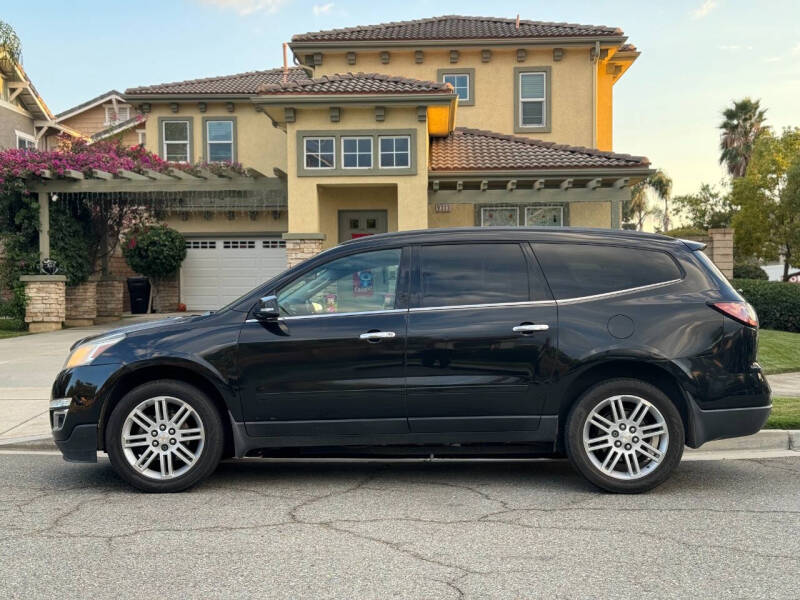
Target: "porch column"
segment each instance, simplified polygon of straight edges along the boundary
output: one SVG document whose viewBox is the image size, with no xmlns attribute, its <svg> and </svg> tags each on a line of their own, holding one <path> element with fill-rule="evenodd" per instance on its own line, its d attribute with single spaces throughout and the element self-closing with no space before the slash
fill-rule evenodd
<svg viewBox="0 0 800 600">
<path fill-rule="evenodd" d="M 618 199 L 613 199 L 611 202 L 611 229 L 617 230 L 621 228 L 621 201 Z"/>
<path fill-rule="evenodd" d="M 26 306 L 25 321 L 28 325 L 30 332 L 35 333 L 60 329 L 65 318 L 65 308 L 66 304 L 65 293 L 66 277 L 62 275 L 26 275 L 19 279 L 25 284 Z"/>
<path fill-rule="evenodd" d="M 39 257 L 40 261 L 50 257 L 50 226 L 49 203 L 48 193 L 43 191 L 38 192 L 39 214 Z"/>
<path fill-rule="evenodd" d="M 325 234 L 321 233 L 285 233 L 282 237 L 286 241 L 287 259 L 288 267 L 291 268 L 304 261 L 314 256 L 322 251 L 323 243 L 326 238 Z"/>
<path fill-rule="evenodd" d="M 733 247 L 734 229 L 730 228 L 720 228 L 718 229 L 710 229 L 709 234 L 711 238 L 710 250 L 711 254 L 710 258 L 724 275 L 728 278 L 733 278 Z"/>
</svg>

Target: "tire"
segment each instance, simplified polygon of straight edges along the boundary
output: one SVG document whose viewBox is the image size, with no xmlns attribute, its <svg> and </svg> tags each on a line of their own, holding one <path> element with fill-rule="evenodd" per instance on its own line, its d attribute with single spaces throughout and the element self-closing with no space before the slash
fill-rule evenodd
<svg viewBox="0 0 800 600">
<path fill-rule="evenodd" d="M 654 488 L 664 482 L 681 460 L 685 441 L 683 421 L 675 405 L 659 388 L 640 380 L 619 378 L 597 384 L 583 393 L 572 408 L 567 419 L 564 436 L 567 455 L 574 468 L 593 484 L 607 491 L 617 493 L 641 493 Z"/>
<path fill-rule="evenodd" d="M 137 387 L 126 394 L 114 408 L 105 431 L 105 447 L 114 469 L 126 481 L 140 490 L 157 493 L 179 492 L 196 484 L 214 472 L 220 460 L 224 445 L 224 432 L 219 412 L 206 394 L 193 386 L 177 380 L 156 380 Z M 123 439 L 129 441 L 126 448 Z"/>
</svg>

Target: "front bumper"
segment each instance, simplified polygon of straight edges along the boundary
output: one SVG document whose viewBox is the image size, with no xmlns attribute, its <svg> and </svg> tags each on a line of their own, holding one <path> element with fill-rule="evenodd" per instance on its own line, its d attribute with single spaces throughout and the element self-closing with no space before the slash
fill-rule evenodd
<svg viewBox="0 0 800 600">
<path fill-rule="evenodd" d="M 96 462 L 99 447 L 98 426 L 102 417 L 102 401 L 113 382 L 114 376 L 122 365 L 116 364 L 90 365 L 64 370 L 57 377 L 52 389 L 52 398 L 59 400 L 50 407 L 50 420 L 53 439 L 67 461 L 74 462 Z"/>
</svg>

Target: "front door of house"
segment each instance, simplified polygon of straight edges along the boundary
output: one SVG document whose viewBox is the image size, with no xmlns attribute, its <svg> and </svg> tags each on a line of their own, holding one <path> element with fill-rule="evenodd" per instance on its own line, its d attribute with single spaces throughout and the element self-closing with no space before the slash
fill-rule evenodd
<svg viewBox="0 0 800 600">
<path fill-rule="evenodd" d="M 387 226 L 388 220 L 387 211 L 383 210 L 343 210 L 339 212 L 339 243 L 352 239 L 379 233 L 384 233 L 388 231 Z"/>
</svg>

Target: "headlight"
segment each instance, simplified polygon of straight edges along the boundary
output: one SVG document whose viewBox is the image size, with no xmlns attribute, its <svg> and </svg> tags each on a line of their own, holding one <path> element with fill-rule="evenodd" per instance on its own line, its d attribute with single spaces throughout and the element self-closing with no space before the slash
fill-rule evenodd
<svg viewBox="0 0 800 600">
<path fill-rule="evenodd" d="M 77 347 L 69 356 L 64 366 L 64 369 L 87 365 L 91 364 L 98 356 L 108 349 L 124 339 L 125 335 L 113 336 L 115 337 L 102 338 L 88 342 Z"/>
</svg>

